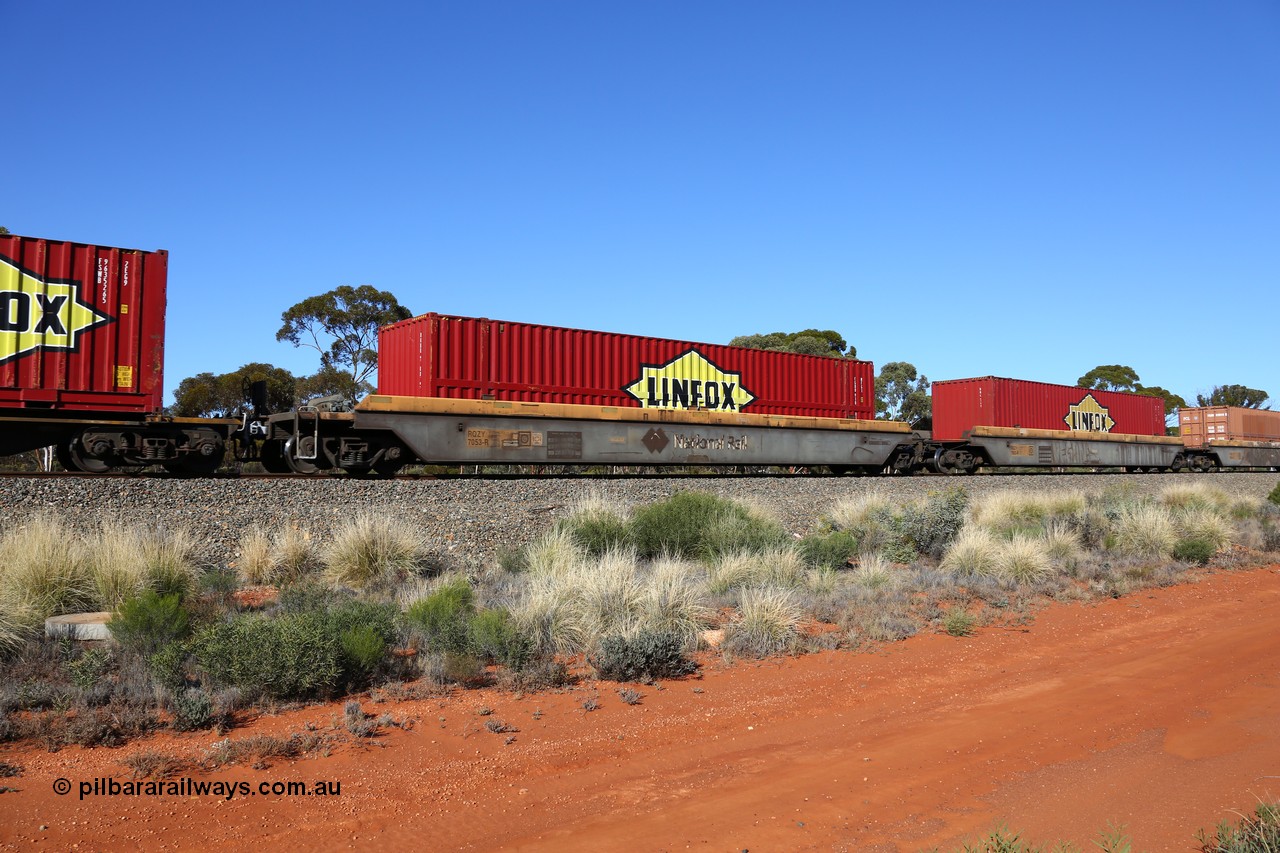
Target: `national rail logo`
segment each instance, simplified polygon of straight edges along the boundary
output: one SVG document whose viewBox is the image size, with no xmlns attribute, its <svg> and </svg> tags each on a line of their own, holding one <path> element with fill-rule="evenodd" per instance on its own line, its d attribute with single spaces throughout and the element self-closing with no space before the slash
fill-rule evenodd
<svg viewBox="0 0 1280 853">
<path fill-rule="evenodd" d="M 755 399 L 754 395 L 742 386 L 740 373 L 724 371 L 695 349 L 691 349 L 663 365 L 643 365 L 639 379 L 622 389 L 646 408 L 675 409 L 697 409 L 717 411 L 735 411 L 743 409 Z"/>
<path fill-rule="evenodd" d="M 7 258 L 0 256 L 0 365 L 38 349 L 77 350 L 82 332 L 113 321 L 112 317 L 98 312 L 81 298 L 81 283 L 76 281 L 44 280 L 24 270 Z"/>
<path fill-rule="evenodd" d="M 1101 405 L 1092 394 L 1088 394 L 1078 403 L 1068 407 L 1068 414 L 1064 417 L 1064 421 L 1070 430 L 1109 433 L 1116 423 L 1110 416 L 1108 408 Z"/>
</svg>

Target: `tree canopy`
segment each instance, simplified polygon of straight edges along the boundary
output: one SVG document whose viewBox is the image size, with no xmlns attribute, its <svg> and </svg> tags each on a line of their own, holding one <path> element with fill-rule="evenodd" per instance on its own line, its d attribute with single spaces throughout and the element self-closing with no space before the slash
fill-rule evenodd
<svg viewBox="0 0 1280 853">
<path fill-rule="evenodd" d="M 756 349 L 835 357 L 856 358 L 856 347 L 851 346 L 841 334 L 832 330 L 807 329 L 802 331 L 789 333 L 779 332 L 738 336 L 730 340 L 729 345 Z"/>
<path fill-rule="evenodd" d="M 295 405 L 297 379 L 289 370 L 262 363 L 249 363 L 232 372 L 221 374 L 206 372 L 182 380 L 175 390 L 175 403 L 170 412 L 176 417 L 223 417 L 231 415 L 246 405 L 246 389 L 249 382 L 263 380 L 267 381 L 267 406 L 273 412 L 287 411 Z"/>
<path fill-rule="evenodd" d="M 1260 408 L 1269 398 L 1269 393 L 1263 390 L 1250 388 L 1237 384 L 1214 386 L 1208 395 L 1201 394 L 1197 395 L 1197 405 L 1202 406 L 1232 406 L 1252 408 Z"/>
<path fill-rule="evenodd" d="M 1078 379 L 1076 384 L 1081 387 L 1103 390 L 1128 391 L 1135 391 L 1140 387 L 1138 374 L 1132 367 L 1121 365 L 1099 365 Z"/>
<path fill-rule="evenodd" d="M 876 401 L 876 411 L 889 419 L 914 422 L 931 415 L 930 381 L 924 375 L 918 374 L 916 367 L 908 362 L 891 362 L 883 365 L 875 381 Z"/>
<path fill-rule="evenodd" d="M 1092 389 L 1130 392 L 1161 398 L 1164 402 L 1164 409 L 1166 417 L 1187 404 L 1183 397 L 1159 386 L 1145 386 L 1141 383 L 1139 375 L 1132 367 L 1124 365 L 1099 365 L 1081 377 L 1076 381 L 1078 386 Z"/>
<path fill-rule="evenodd" d="M 315 348 L 321 357 L 321 373 L 331 378 L 336 373 L 346 373 L 347 387 L 340 391 L 355 397 L 368 386 L 367 381 L 377 369 L 377 334 L 379 327 L 413 316 L 390 292 L 380 291 L 369 285 L 354 287 L 343 285 L 325 293 L 307 298 L 282 313 L 282 325 L 276 336 L 278 341 L 288 341 L 295 345 Z"/>
</svg>

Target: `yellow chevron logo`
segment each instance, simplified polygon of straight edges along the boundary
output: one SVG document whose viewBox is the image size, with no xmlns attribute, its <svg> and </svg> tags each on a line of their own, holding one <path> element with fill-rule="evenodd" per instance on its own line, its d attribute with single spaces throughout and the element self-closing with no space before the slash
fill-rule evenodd
<svg viewBox="0 0 1280 853">
<path fill-rule="evenodd" d="M 80 298 L 81 284 L 74 281 L 45 281 L 23 270 L 6 258 L 0 257 L 0 364 L 39 349 L 77 350 L 81 333 L 114 320 L 110 316 L 99 312 Z"/>
<path fill-rule="evenodd" d="M 703 409 L 717 411 L 733 411 L 743 409 L 755 399 L 754 395 L 742 386 L 740 373 L 723 371 L 694 348 L 663 365 L 643 365 L 640 378 L 623 389 L 645 408 L 680 409 Z"/>
<path fill-rule="evenodd" d="M 1110 417 L 1108 408 L 1104 407 L 1096 400 L 1092 394 L 1088 394 L 1077 404 L 1068 407 L 1068 413 L 1063 420 L 1071 431 L 1084 431 L 1109 433 L 1115 425 L 1114 420 Z"/>
</svg>

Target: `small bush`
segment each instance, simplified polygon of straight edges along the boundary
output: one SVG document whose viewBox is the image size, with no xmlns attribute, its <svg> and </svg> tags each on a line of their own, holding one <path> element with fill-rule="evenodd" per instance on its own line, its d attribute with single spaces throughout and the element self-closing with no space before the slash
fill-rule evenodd
<svg viewBox="0 0 1280 853">
<path fill-rule="evenodd" d="M 592 662 L 601 678 L 614 681 L 650 681 L 662 678 L 673 678 L 686 675 L 696 670 L 696 664 L 683 654 L 683 639 L 676 634 L 657 631 L 642 631 L 631 637 L 617 635 L 605 637 L 600 644 L 600 651 Z"/>
<path fill-rule="evenodd" d="M 976 617 L 961 608 L 953 608 L 947 612 L 943 620 L 943 627 L 949 635 L 957 637 L 971 636 L 978 621 Z"/>
<path fill-rule="evenodd" d="M 962 488 L 956 487 L 941 493 L 930 494 L 925 500 L 907 505 L 898 519 L 896 526 L 900 537 L 912 546 L 916 552 L 938 559 L 942 557 L 947 547 L 956 537 L 964 524 L 968 500 L 967 492 Z"/>
<path fill-rule="evenodd" d="M 187 638 L 190 629 L 189 617 L 177 592 L 166 595 L 148 589 L 137 597 L 125 601 L 107 624 L 108 629 L 114 638 L 123 647 L 145 657 L 150 657 L 167 645 Z"/>
<path fill-rule="evenodd" d="M 1280 483 L 1279 483 L 1268 493 L 1267 499 L 1271 504 L 1280 505 Z"/>
<path fill-rule="evenodd" d="M 1172 555 L 1175 559 L 1185 562 L 1200 565 L 1206 564 L 1217 551 L 1215 544 L 1207 539 L 1195 538 L 1185 538 L 1179 540 L 1173 549 Z"/>
<path fill-rule="evenodd" d="M 641 608 L 641 622 L 649 631 L 664 632 L 678 637 L 686 648 L 692 646 L 713 613 L 706 604 L 704 590 L 694 579 L 695 567 L 688 563 L 661 557 L 653 566 L 643 585 Z"/>
<path fill-rule="evenodd" d="M 363 685 L 376 671 L 385 659 L 388 643 L 377 628 L 371 625 L 354 625 L 343 630 L 339 636 L 345 673 L 349 683 Z"/>
<path fill-rule="evenodd" d="M 467 651 L 467 623 L 475 612 L 474 593 L 466 577 L 459 575 L 440 579 L 428 594 L 412 602 L 405 613 L 405 622 L 421 637 L 427 649 L 459 653 Z"/>
<path fill-rule="evenodd" d="M 887 560 L 879 554 L 869 553 L 859 556 L 858 567 L 855 571 L 855 576 L 859 584 L 870 589 L 876 589 L 894 582 L 894 576 Z"/>
<path fill-rule="evenodd" d="M 643 698 L 643 694 L 631 688 L 624 688 L 618 691 L 619 699 L 625 704 L 632 706 L 639 704 Z"/>
<path fill-rule="evenodd" d="M 184 763 L 178 758 L 168 753 L 154 750 L 144 750 L 126 757 L 122 762 L 131 772 L 132 779 L 150 779 L 160 781 L 167 779 L 184 768 Z"/>
<path fill-rule="evenodd" d="M 1256 805 L 1254 815 L 1242 817 L 1235 826 L 1226 821 L 1219 823 L 1214 837 L 1209 837 L 1202 829 L 1196 836 L 1204 853 L 1274 853 L 1280 849 L 1280 803 L 1264 803 Z"/>
<path fill-rule="evenodd" d="M 68 660 L 64 663 L 64 667 L 73 683 L 82 691 L 89 691 L 104 678 L 110 669 L 112 662 L 109 653 L 103 649 L 87 649 L 75 659 Z"/>
<path fill-rule="evenodd" d="M 514 670 L 523 670 L 532 658 L 533 642 L 516 628 L 505 609 L 499 608 L 481 611 L 474 616 L 467 625 L 467 645 L 472 653 L 483 660 L 488 660 Z"/>
<path fill-rule="evenodd" d="M 665 554 L 673 557 L 690 559 L 712 558 L 732 550 L 759 551 L 788 542 L 788 536 L 780 524 L 728 499 L 702 492 L 681 492 L 672 497 L 635 509 L 629 525 L 629 540 L 642 558 L 651 559 Z"/>
<path fill-rule="evenodd" d="M 611 550 L 624 549 L 628 544 L 628 527 L 626 519 L 601 498 L 581 502 L 563 519 L 556 526 L 556 530 L 566 532 L 584 552 L 590 555 L 599 556 Z"/>
<path fill-rule="evenodd" d="M 189 688 L 175 693 L 171 700 L 171 710 L 173 714 L 173 728 L 178 731 L 190 731 L 211 727 L 214 715 L 214 704 L 208 693 L 198 688 Z"/>
<path fill-rule="evenodd" d="M 377 732 L 377 724 L 364 713 L 358 701 L 350 700 L 344 706 L 344 724 L 347 730 L 353 735 L 360 738 L 372 737 Z"/>
<path fill-rule="evenodd" d="M 1215 552 L 1231 545 L 1235 538 L 1234 525 L 1215 510 L 1206 508 L 1197 508 L 1183 512 L 1175 517 L 1174 522 L 1179 535 L 1184 539 L 1198 540 L 1209 543 Z"/>
<path fill-rule="evenodd" d="M 339 683 L 343 673 L 343 656 L 338 633 L 324 612 L 309 612 L 270 618 L 254 614 L 243 614 L 205 629 L 191 642 L 195 658 L 215 684 L 237 687 L 251 695 L 282 699 L 302 699 L 328 695 Z"/>
<path fill-rule="evenodd" d="M 841 569 L 848 565 L 850 559 L 858 553 L 859 544 L 856 538 L 848 532 L 835 530 L 824 534 L 807 536 L 800 540 L 797 546 L 805 562 L 816 568 L 828 568 Z"/>
<path fill-rule="evenodd" d="M 146 659 L 149 672 L 156 684 L 172 692 L 179 692 L 185 688 L 186 682 L 185 664 L 188 657 L 188 651 L 185 643 L 181 641 L 174 641 L 166 644 Z"/>
</svg>

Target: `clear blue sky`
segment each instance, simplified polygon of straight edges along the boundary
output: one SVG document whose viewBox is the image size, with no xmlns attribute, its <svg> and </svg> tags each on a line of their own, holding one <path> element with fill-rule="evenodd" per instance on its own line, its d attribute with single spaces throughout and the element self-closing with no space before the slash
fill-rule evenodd
<svg viewBox="0 0 1280 853">
<path fill-rule="evenodd" d="M 262 360 L 308 374 L 317 356 L 274 341 L 283 309 L 342 283 L 390 290 L 415 313 L 435 311 L 716 342 L 746 333 L 819 327 L 842 331 L 864 359 L 912 362 L 933 380 L 992 374 L 1068 383 L 1099 363 L 1130 364 L 1144 381 L 1188 396 L 1230 382 L 1280 391 L 1280 4 L 1273 0 L 1082 0 L 1078 2 L 771 2 L 39 3 L 0 0 L 7 73 L 2 224 L 19 234 L 171 251 L 166 382 Z"/>
</svg>

